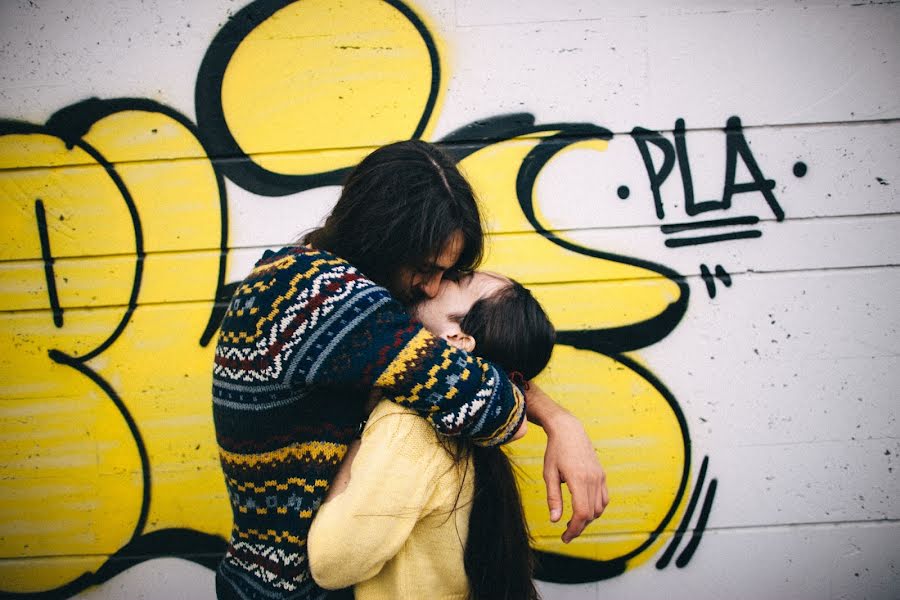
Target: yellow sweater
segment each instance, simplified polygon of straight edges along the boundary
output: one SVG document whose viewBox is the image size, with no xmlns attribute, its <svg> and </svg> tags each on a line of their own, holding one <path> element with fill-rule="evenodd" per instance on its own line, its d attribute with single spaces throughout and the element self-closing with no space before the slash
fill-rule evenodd
<svg viewBox="0 0 900 600">
<path fill-rule="evenodd" d="M 348 487 L 322 505 L 315 517 L 308 538 L 308 554 L 313 577 L 321 587 L 335 589 L 355 585 L 355 600 L 386 600 L 432 598 L 444 600 L 465 600 L 468 593 L 463 557 L 473 492 L 474 470 L 470 461 L 459 466 L 441 445 L 433 428 L 414 412 L 387 401 L 381 401 L 371 414 L 363 433 L 360 448 L 352 464 Z"/>
</svg>

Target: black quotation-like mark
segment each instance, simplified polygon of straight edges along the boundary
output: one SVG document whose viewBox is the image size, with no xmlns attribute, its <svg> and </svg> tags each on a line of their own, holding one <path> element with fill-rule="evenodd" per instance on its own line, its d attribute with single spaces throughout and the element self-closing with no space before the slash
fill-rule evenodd
<svg viewBox="0 0 900 600">
<path fill-rule="evenodd" d="M 709 269 L 705 264 L 701 264 L 701 277 L 705 283 L 710 298 L 715 298 L 717 292 L 716 288 L 715 278 L 718 278 L 727 287 L 731 287 L 732 281 L 730 274 L 720 265 L 716 265 L 714 271 L 715 279 Z"/>
</svg>

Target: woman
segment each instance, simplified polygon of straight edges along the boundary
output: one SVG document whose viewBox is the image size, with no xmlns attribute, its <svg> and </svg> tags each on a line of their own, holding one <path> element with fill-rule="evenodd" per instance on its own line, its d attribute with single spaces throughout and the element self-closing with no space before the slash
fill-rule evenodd
<svg viewBox="0 0 900 600">
<path fill-rule="evenodd" d="M 521 502 L 509 460 L 500 448 L 481 448 L 464 441 L 440 437 L 428 423 L 401 406 L 404 400 L 395 398 L 393 402 L 382 400 L 376 405 L 364 429 L 360 444 L 353 446 L 312 525 L 308 543 L 311 572 L 319 585 L 331 590 L 355 584 L 356 600 L 376 600 L 384 598 L 499 599 L 520 600 L 538 598 L 532 579 L 532 557 Z M 513 380 L 523 385 L 547 366 L 556 334 L 540 305 L 522 285 L 500 275 L 478 272 L 441 283 L 437 296 L 418 305 L 415 312 L 425 327 L 455 346 L 485 358 L 507 370 Z M 417 396 L 428 396 L 427 385 Z"/>
</svg>

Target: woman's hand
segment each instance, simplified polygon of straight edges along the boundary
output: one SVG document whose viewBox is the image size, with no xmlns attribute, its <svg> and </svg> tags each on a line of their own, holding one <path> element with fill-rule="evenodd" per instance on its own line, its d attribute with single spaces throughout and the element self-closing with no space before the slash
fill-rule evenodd
<svg viewBox="0 0 900 600">
<path fill-rule="evenodd" d="M 333 480 L 326 497 L 326 502 L 346 489 L 351 477 L 351 467 L 354 459 L 360 447 L 361 439 L 356 439 L 348 445 L 347 452 Z"/>
</svg>

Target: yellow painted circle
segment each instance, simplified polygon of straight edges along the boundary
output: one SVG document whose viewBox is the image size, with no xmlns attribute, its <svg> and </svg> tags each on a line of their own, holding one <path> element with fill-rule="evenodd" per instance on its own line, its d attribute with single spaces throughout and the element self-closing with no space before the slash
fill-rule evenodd
<svg viewBox="0 0 900 600">
<path fill-rule="evenodd" d="M 281 174 L 313 174 L 355 164 L 375 146 L 412 136 L 425 110 L 431 89 L 432 64 L 426 43 L 410 20 L 389 3 L 373 0 L 338 2 L 326 0 L 303 0 L 279 10 L 249 33 L 241 42 L 228 64 L 222 86 L 222 106 L 228 128 L 242 150 L 264 169 Z"/>
</svg>

